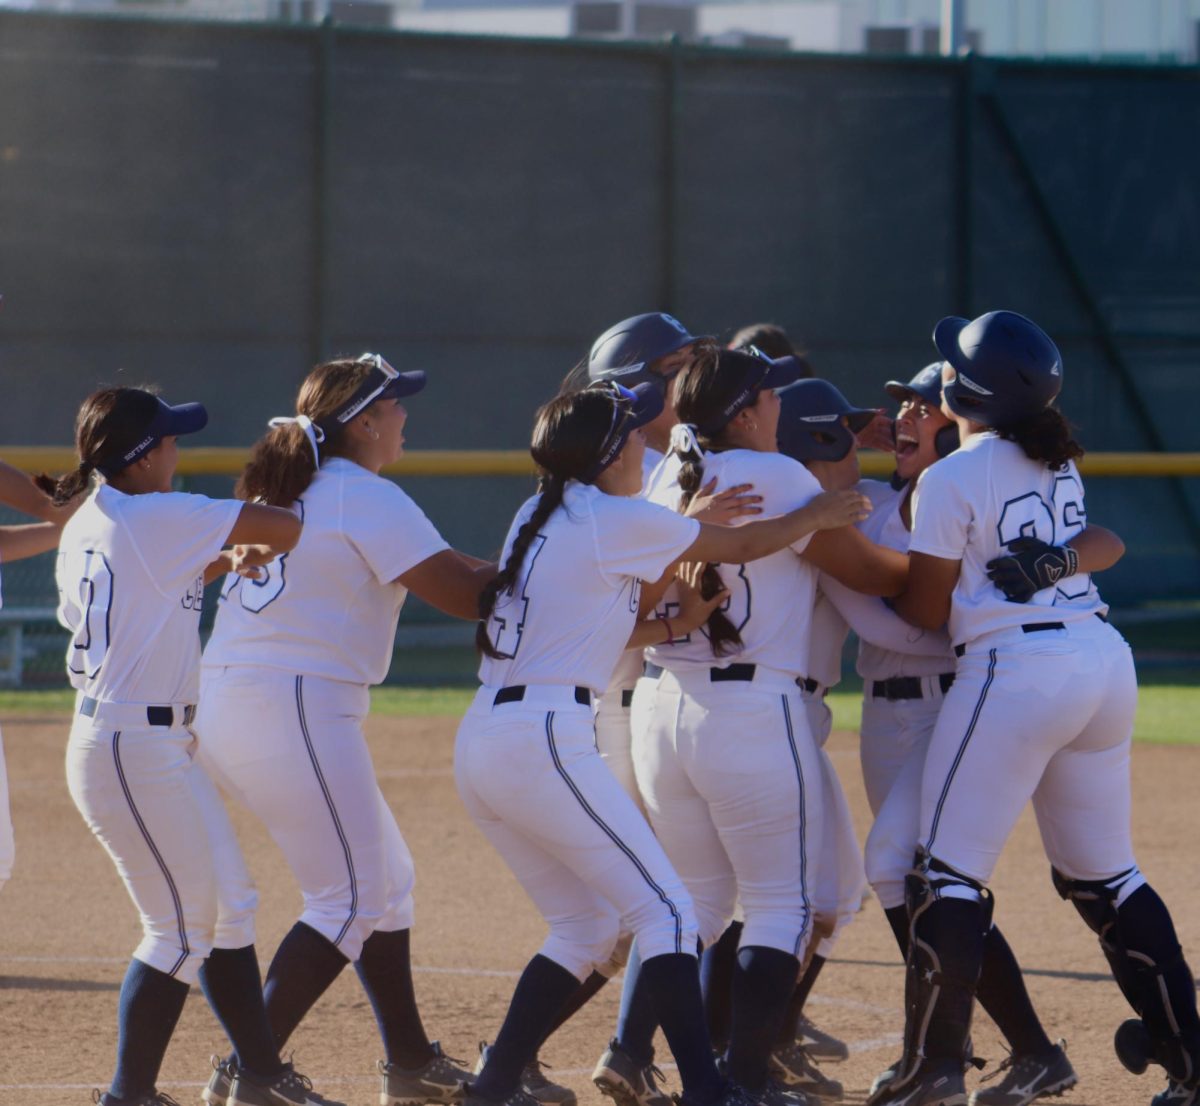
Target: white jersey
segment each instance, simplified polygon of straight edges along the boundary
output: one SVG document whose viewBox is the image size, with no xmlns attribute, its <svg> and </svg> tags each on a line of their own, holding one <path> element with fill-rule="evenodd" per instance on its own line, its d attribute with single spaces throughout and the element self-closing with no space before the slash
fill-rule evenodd
<svg viewBox="0 0 1200 1106">
<path fill-rule="evenodd" d="M 94 699 L 110 702 L 148 704 L 193 703 L 198 695 L 200 648 L 198 629 L 203 600 L 205 568 L 217 558 L 240 514 L 242 502 L 181 493 L 151 493 L 127 495 L 102 482 L 65 525 L 60 543 L 56 574 L 59 596 L 58 619 L 73 635 L 66 652 L 67 673 L 72 686 Z"/>
<path fill-rule="evenodd" d="M 879 680 L 897 676 L 925 676 L 955 671 L 955 660 L 948 634 L 944 629 L 928 631 L 907 623 L 878 598 L 863 595 L 822 574 L 820 578 L 820 589 L 851 625 L 860 640 L 856 668 L 863 680 Z M 872 514 L 857 526 L 872 541 L 882 546 L 907 553 L 911 536 L 900 513 L 906 486 L 897 489 L 882 481 L 862 480 L 857 488 L 872 500 Z"/>
<path fill-rule="evenodd" d="M 646 650 L 648 660 L 673 671 L 727 666 L 733 663 L 753 663 L 788 673 L 807 675 L 811 618 L 815 595 L 816 571 L 798 556 L 807 546 L 811 533 L 784 550 L 745 564 L 720 566 L 720 574 L 730 596 L 723 610 L 743 638 L 743 648 L 720 658 L 714 655 L 704 627 L 672 645 L 656 645 Z M 704 455 L 704 483 L 716 478 L 718 490 L 745 483 L 753 485 L 755 494 L 762 496 L 763 517 L 780 516 L 804 505 L 822 491 L 819 484 L 803 465 L 781 454 L 738 449 Z M 654 501 L 676 508 L 679 500 L 678 483 L 664 481 L 650 492 Z M 677 585 L 671 585 L 659 606 L 659 614 L 668 618 L 678 610 Z M 744 518 L 734 522 L 735 527 L 749 520 Z"/>
<path fill-rule="evenodd" d="M 424 513 L 396 484 L 344 458 L 328 459 L 296 504 L 304 525 L 298 546 L 269 565 L 264 579 L 252 581 L 230 573 L 223 589 L 214 629 L 203 658 L 204 666 L 258 665 L 359 684 L 374 684 L 384 680 L 391 661 L 397 620 L 408 591 L 397 578 L 448 546 Z"/>
<path fill-rule="evenodd" d="M 607 686 L 636 621 L 642 580 L 654 580 L 697 539 L 700 524 L 637 498 L 609 496 L 593 486 L 570 481 L 561 506 L 556 509 L 530 544 L 514 587 L 500 596 L 486 628 L 493 643 L 508 659 L 483 658 L 479 671 L 480 682 L 489 688 L 517 685 L 575 685 L 599 692 Z M 535 509 L 539 497 L 533 497 L 521 507 L 508 533 L 500 563 L 506 562 L 516 534 Z"/>
<path fill-rule="evenodd" d="M 644 650 L 640 648 L 626 649 L 618 659 L 608 686 L 603 694 L 632 689 L 642 674 Z M 674 454 L 665 455 L 648 446 L 644 450 L 643 465 L 643 487 L 639 497 L 646 498 L 646 491 L 658 477 L 660 470 L 669 467 L 668 462 Z"/>
<path fill-rule="evenodd" d="M 846 619 L 825 594 L 826 575 L 819 574 L 819 584 L 812 611 L 809 653 L 804 674 L 826 688 L 832 688 L 841 681 L 843 650 L 850 628 Z"/>
<path fill-rule="evenodd" d="M 1006 544 L 1020 536 L 1032 536 L 1056 546 L 1066 542 L 1087 527 L 1083 485 L 1073 461 L 1056 470 L 1028 458 L 1017 444 L 989 432 L 972 435 L 959 449 L 924 471 L 915 493 L 911 551 L 963 562 L 953 595 L 949 625 L 950 639 L 956 644 L 966 644 L 984 634 L 1039 622 L 1076 622 L 1107 611 L 1089 575 L 1081 572 L 1035 594 L 1029 603 L 1010 603 L 986 576 L 986 563 L 1007 553 Z"/>
</svg>

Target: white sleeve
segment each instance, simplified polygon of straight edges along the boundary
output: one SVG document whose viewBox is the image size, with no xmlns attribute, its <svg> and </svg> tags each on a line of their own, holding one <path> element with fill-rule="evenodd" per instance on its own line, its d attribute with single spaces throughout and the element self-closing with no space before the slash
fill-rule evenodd
<svg viewBox="0 0 1200 1106">
<path fill-rule="evenodd" d="M 343 507 L 343 524 L 347 537 L 381 583 L 391 583 L 406 572 L 435 554 L 449 548 L 448 544 L 414 501 L 396 485 L 382 478 L 377 484 L 362 482 L 346 486 Z"/>
<path fill-rule="evenodd" d="M 804 465 L 780 454 L 763 453 L 756 456 L 741 458 L 742 464 L 738 471 L 739 480 L 752 484 L 752 493 L 762 496 L 762 518 L 780 517 L 806 505 L 822 491 L 821 485 Z M 796 554 L 803 554 L 815 532 L 810 532 L 789 545 Z"/>
<path fill-rule="evenodd" d="M 699 537 L 700 523 L 663 507 L 640 499 L 606 497 L 597 503 L 592 518 L 599 567 L 606 578 L 628 576 L 654 581 Z"/>
<path fill-rule="evenodd" d="M 874 646 L 893 652 L 922 656 L 943 656 L 950 650 L 950 643 L 945 631 L 925 631 L 906 622 L 896 614 L 879 597 L 867 596 L 853 590 L 822 572 L 819 583 L 820 591 L 860 638 Z"/>
<path fill-rule="evenodd" d="M 220 553 L 237 521 L 243 506 L 240 500 L 214 499 L 203 495 L 169 492 L 130 496 L 120 517 L 148 573 L 165 596 L 175 597 L 186 591 Z"/>
<path fill-rule="evenodd" d="M 926 554 L 949 560 L 961 560 L 967 547 L 974 512 L 961 487 L 961 480 L 955 480 L 951 466 L 939 461 L 923 473 L 914 492 L 912 537 L 908 551 Z"/>
</svg>

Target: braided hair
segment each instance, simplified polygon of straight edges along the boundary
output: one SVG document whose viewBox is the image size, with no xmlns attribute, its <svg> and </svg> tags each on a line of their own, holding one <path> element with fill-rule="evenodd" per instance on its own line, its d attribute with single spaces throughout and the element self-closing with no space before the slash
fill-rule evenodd
<svg viewBox="0 0 1200 1106">
<path fill-rule="evenodd" d="M 153 391 L 134 387 L 107 387 L 94 392 L 85 399 L 76 417 L 75 444 L 79 463 L 75 469 L 58 478 L 42 473 L 35 477 L 34 483 L 50 497 L 56 505 L 62 505 L 87 489 L 93 472 L 138 446 L 158 409 L 158 399 Z"/>
<path fill-rule="evenodd" d="M 725 439 L 727 424 L 718 430 L 711 430 L 742 385 L 736 374 L 723 375 L 719 371 L 719 354 L 715 349 L 702 354 L 676 378 L 675 408 L 683 426 L 693 428 L 672 434 L 672 449 L 682 460 L 678 481 L 682 494 L 679 509 L 684 510 L 703 485 L 703 452 L 720 452 L 729 447 Z M 725 656 L 742 648 L 743 641 L 737 628 L 723 611 L 716 609 L 708 617 L 706 631 L 714 656 Z M 703 597 L 711 598 L 725 588 L 716 564 L 705 564 L 699 588 Z"/>
<path fill-rule="evenodd" d="M 539 472 L 538 501 L 531 515 L 517 532 L 509 555 L 502 569 L 481 591 L 479 599 L 479 620 L 474 641 L 480 653 L 492 659 L 506 659 L 512 655 L 499 652 L 488 634 L 488 623 L 501 595 L 512 594 L 530 546 L 540 530 L 562 503 L 567 483 L 584 477 L 594 465 L 604 446 L 613 417 L 613 398 L 603 390 L 584 390 L 562 393 L 543 405 L 536 414 L 531 446 L 531 453 Z"/>
<path fill-rule="evenodd" d="M 319 433 L 308 431 L 296 421 L 286 421 L 271 428 L 252 448 L 251 455 L 235 487 L 235 495 L 239 498 L 275 506 L 290 507 L 310 485 L 319 467 L 318 460 L 342 455 L 345 448 L 345 427 L 332 417 L 353 395 L 371 370 L 371 366 L 360 359 L 338 358 L 318 365 L 309 372 L 300 387 L 296 402 L 297 413 L 308 418 Z"/>
</svg>

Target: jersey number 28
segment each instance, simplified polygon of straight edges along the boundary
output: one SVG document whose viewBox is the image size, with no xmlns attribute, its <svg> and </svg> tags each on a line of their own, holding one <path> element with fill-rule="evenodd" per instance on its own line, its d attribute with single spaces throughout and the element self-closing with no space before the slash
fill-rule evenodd
<svg viewBox="0 0 1200 1106">
<path fill-rule="evenodd" d="M 1087 527 L 1082 485 L 1073 473 L 1056 475 L 1049 502 L 1039 492 L 1030 492 L 1005 502 L 997 526 L 997 538 L 1003 547 L 1020 537 L 1033 537 L 1052 545 L 1064 544 Z M 1082 598 L 1091 588 L 1090 576 L 1082 573 L 1060 582 L 1056 591 L 1066 599 Z"/>
</svg>

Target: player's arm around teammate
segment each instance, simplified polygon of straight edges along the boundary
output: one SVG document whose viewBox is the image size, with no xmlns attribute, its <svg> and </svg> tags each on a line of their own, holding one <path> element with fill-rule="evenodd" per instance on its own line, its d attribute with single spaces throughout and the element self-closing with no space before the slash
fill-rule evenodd
<svg viewBox="0 0 1200 1106">
<path fill-rule="evenodd" d="M 1082 452 L 1054 401 L 1062 385 L 1063 365 L 1055 343 L 1028 318 L 1001 310 L 973 320 L 944 319 L 933 335 L 942 357 L 942 409 L 960 427 L 961 448 L 925 471 L 915 497 L 910 584 L 896 608 L 922 626 L 946 610 L 958 668 L 927 749 L 921 792 L 920 848 L 908 886 L 910 941 L 906 1060 L 899 1074 L 874 1096 L 875 1104 L 963 1102 L 962 1058 L 991 910 L 987 882 L 1016 819 L 1031 797 L 1057 889 L 1096 931 L 1120 988 L 1141 1016 L 1117 1032 L 1117 1055 L 1136 1072 L 1151 1058 L 1167 1067 L 1171 1102 L 1194 1103 L 1200 1071 L 1200 1030 L 1194 986 L 1166 908 L 1137 868 L 1129 833 L 1129 761 L 1137 682 L 1128 646 L 1106 620 L 1106 608 L 1088 574 L 1060 571 L 1025 604 L 1009 602 L 993 585 L 988 568 L 1018 538 L 1032 535 L 1056 548 L 1086 527 L 1083 485 L 1074 461 Z"/>
<path fill-rule="evenodd" d="M 633 393 L 614 384 L 556 397 L 538 412 L 531 451 L 542 473 L 539 493 L 522 508 L 508 533 L 501 572 L 484 592 L 479 633 L 482 687 L 459 729 L 454 763 L 459 792 L 471 816 L 508 863 L 550 925 L 549 936 L 522 976 L 503 1026 L 470 1095 L 473 1101 L 520 1101 L 519 1076 L 559 1012 L 590 973 L 608 958 L 624 921 L 636 934 L 643 951 L 643 971 L 683 1079 L 685 1102 L 699 1106 L 742 1098 L 716 1075 L 701 1011 L 695 956 L 697 928 L 691 901 L 645 821 L 596 752 L 591 703 L 596 690 L 605 687 L 635 624 L 641 579 L 656 579 L 672 561 L 764 555 L 800 538 L 814 526 L 858 516 L 863 506 L 857 495 L 834 497 L 779 518 L 748 523 L 738 531 L 703 524 L 634 498 L 641 486 L 643 440 L 638 432 L 663 406 L 660 391 L 644 383 Z"/>
<path fill-rule="evenodd" d="M 245 868 L 217 790 L 194 758 L 193 716 L 198 688 L 199 624 L 205 567 L 231 542 L 266 544 L 282 554 L 293 548 L 301 532 L 301 520 L 286 510 L 170 491 L 178 455 L 176 437 L 202 429 L 208 417 L 199 403 L 173 407 L 140 388 L 116 388 L 97 391 L 84 402 L 75 426 L 79 468 L 57 482 L 42 480 L 62 504 L 86 489 L 94 472 L 103 477 L 63 529 L 57 569 L 60 621 L 73 633 L 67 649 L 67 673 L 78 694 L 66 759 L 71 796 L 92 831 L 110 854 L 142 917 L 144 933 L 121 989 L 116 1071 L 104 1106 L 146 1106 L 161 1100 L 153 1085 L 190 984 L 200 977 L 210 1003 L 244 1062 L 229 1099 L 236 1106 L 325 1103 L 306 1080 L 281 1061 L 267 1024 L 257 969 L 204 977 L 217 923 L 218 881 Z"/>
<path fill-rule="evenodd" d="M 482 585 L 495 575 L 495 565 L 452 550 L 416 504 L 379 471 L 402 455 L 407 412 L 401 401 L 425 387 L 424 372 L 399 373 L 381 357 L 369 354 L 356 359 L 339 358 L 314 367 L 300 387 L 294 415 L 272 420 L 272 428 L 255 446 L 237 492 L 248 499 L 292 507 L 305 519 L 305 533 L 294 551 L 262 564 L 258 578 L 229 577 L 204 659 L 199 714 L 200 757 L 224 789 L 262 820 L 283 853 L 303 893 L 303 911 L 272 959 L 265 986 L 267 1010 L 275 1037 L 283 1043 L 346 965 L 352 961 L 376 1015 L 386 1057 L 379 1065 L 381 1101 L 390 1104 L 451 1100 L 466 1075 L 427 1037 L 414 997 L 410 958 L 414 873 L 411 855 L 377 782 L 363 729 L 371 685 L 382 681 L 390 667 L 397 619 L 409 591 L 452 615 L 475 619 Z M 253 941 L 254 891 L 248 884 L 223 900 L 216 955 L 237 955 Z M 226 1080 L 220 1066 L 210 1080 L 210 1100 L 219 1098 Z"/>
</svg>

